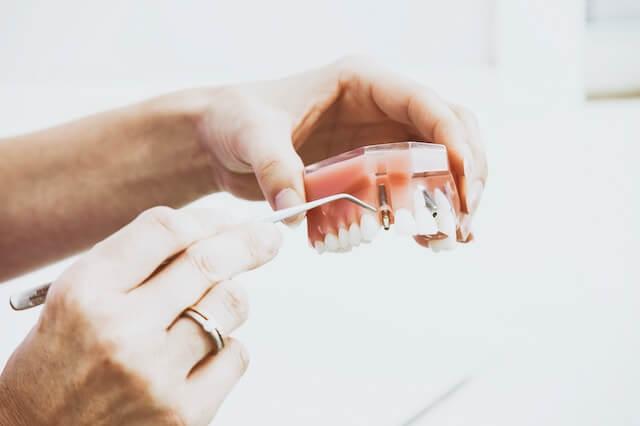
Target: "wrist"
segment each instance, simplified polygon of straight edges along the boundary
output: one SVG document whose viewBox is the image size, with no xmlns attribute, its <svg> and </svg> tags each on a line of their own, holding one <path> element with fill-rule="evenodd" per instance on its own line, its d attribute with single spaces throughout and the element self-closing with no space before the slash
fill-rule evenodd
<svg viewBox="0 0 640 426">
<path fill-rule="evenodd" d="M 211 152 L 202 141 L 201 122 L 207 107 L 207 99 L 197 90 L 185 90 L 166 95 L 144 102 L 138 106 L 142 119 L 145 123 L 144 127 L 155 133 L 149 138 L 154 141 L 156 152 L 163 152 L 172 158 L 172 163 L 176 170 L 177 178 L 188 182 L 190 191 L 197 198 L 219 190 L 215 176 Z"/>
</svg>

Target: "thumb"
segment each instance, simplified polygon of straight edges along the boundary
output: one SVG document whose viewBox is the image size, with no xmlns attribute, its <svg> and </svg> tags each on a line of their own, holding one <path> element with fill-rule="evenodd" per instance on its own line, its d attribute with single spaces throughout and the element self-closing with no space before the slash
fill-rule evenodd
<svg viewBox="0 0 640 426">
<path fill-rule="evenodd" d="M 305 197 L 303 178 L 304 164 L 296 152 L 291 141 L 290 132 L 285 128 L 279 128 L 271 129 L 265 128 L 255 136 L 254 140 L 250 143 L 248 151 L 248 158 L 264 196 L 274 209 L 281 209 L 304 203 Z M 294 223 L 301 221 L 303 216 L 287 222 Z"/>
</svg>

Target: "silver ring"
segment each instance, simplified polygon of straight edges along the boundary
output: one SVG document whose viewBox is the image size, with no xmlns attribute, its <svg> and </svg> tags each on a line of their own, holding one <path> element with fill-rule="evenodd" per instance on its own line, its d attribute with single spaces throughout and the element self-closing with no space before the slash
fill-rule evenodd
<svg viewBox="0 0 640 426">
<path fill-rule="evenodd" d="M 221 327 L 217 327 L 213 326 L 209 318 L 201 312 L 193 307 L 188 307 L 182 314 L 195 322 L 211 337 L 215 344 L 217 353 L 218 352 L 223 349 L 225 345 L 222 330 L 221 332 Z"/>
</svg>

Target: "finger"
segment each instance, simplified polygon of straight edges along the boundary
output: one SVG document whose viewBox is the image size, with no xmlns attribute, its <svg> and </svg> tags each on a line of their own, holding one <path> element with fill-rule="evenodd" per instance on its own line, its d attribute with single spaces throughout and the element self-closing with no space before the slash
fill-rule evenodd
<svg viewBox="0 0 640 426">
<path fill-rule="evenodd" d="M 155 310 L 153 315 L 157 315 L 158 321 L 167 326 L 173 323 L 183 310 L 197 301 L 213 286 L 238 274 L 255 268 L 271 260 L 277 252 L 281 244 L 281 234 L 275 225 L 268 223 L 256 223 L 238 226 L 192 245 L 169 265 L 143 285 L 130 292 L 129 296 L 137 298 L 137 303 L 161 307 Z"/>
<path fill-rule="evenodd" d="M 186 424 L 208 424 L 214 416 L 220 405 L 245 372 L 249 362 L 249 356 L 243 345 L 234 339 L 228 339 L 224 348 L 221 352 L 202 361 L 192 372 L 187 380 L 183 390 L 182 409 L 187 420 Z M 203 397 L 208 398 L 208 403 L 203 403 Z"/>
<path fill-rule="evenodd" d="M 456 105 L 452 105 L 452 109 L 456 114 L 465 127 L 467 138 L 467 143 L 472 154 L 473 160 L 469 163 L 465 162 L 465 174 L 464 185 L 460 190 L 460 196 L 467 208 L 460 221 L 459 228 L 462 239 L 470 241 L 472 229 L 472 221 L 481 199 L 488 174 L 488 169 L 486 155 L 481 136 L 477 120 L 474 114 L 462 106 Z"/>
<path fill-rule="evenodd" d="M 281 209 L 291 207 L 303 203 L 305 198 L 303 179 L 303 163 L 294 148 L 291 139 L 291 128 L 287 121 L 282 118 L 274 117 L 264 118 L 264 124 L 258 125 L 254 129 L 244 132 L 240 145 L 247 147 L 242 155 L 252 167 L 260 187 L 265 197 L 274 209 Z M 303 216 L 287 221 L 287 223 L 299 222 Z"/>
<path fill-rule="evenodd" d="M 220 283 L 211 289 L 194 307 L 199 312 L 206 316 L 212 326 L 218 329 L 225 338 L 246 321 L 249 310 L 248 296 L 243 286 L 235 280 L 228 280 Z M 199 361 L 216 349 L 215 341 L 204 329 L 191 318 L 181 315 L 167 332 L 167 349 L 170 353 L 170 358 L 174 360 L 174 365 L 179 366 L 186 376 Z"/>
<path fill-rule="evenodd" d="M 62 278 L 73 277 L 70 282 L 83 283 L 100 288 L 106 288 L 127 291 L 137 286 L 151 275 L 164 261 L 185 249 L 198 240 L 215 234 L 226 227 L 230 222 L 221 211 L 210 209 L 206 215 L 201 211 L 175 210 L 168 207 L 155 207 L 142 213 L 133 221 L 111 236 L 96 245 L 84 256 L 67 270 Z"/>
<path fill-rule="evenodd" d="M 482 138 L 478 122 L 474 114 L 466 108 L 458 105 L 452 105 L 451 107 L 465 128 L 467 137 L 466 140 L 472 154 L 472 160 L 471 164 L 465 164 L 466 173 L 469 184 L 467 189 L 466 198 L 469 212 L 472 213 L 477 209 L 488 174 L 488 168 L 485 148 L 482 142 Z"/>
</svg>

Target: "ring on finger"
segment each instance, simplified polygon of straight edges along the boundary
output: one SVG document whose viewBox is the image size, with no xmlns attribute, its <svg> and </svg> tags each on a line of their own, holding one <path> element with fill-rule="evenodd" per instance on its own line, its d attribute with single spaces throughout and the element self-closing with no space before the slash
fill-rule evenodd
<svg viewBox="0 0 640 426">
<path fill-rule="evenodd" d="M 222 328 L 218 325 L 217 327 L 213 324 L 209 317 L 194 307 L 189 307 L 184 311 L 182 315 L 192 320 L 200 326 L 212 339 L 214 343 L 216 351 L 217 352 L 221 351 L 225 345 L 223 336 L 224 336 Z"/>
</svg>

